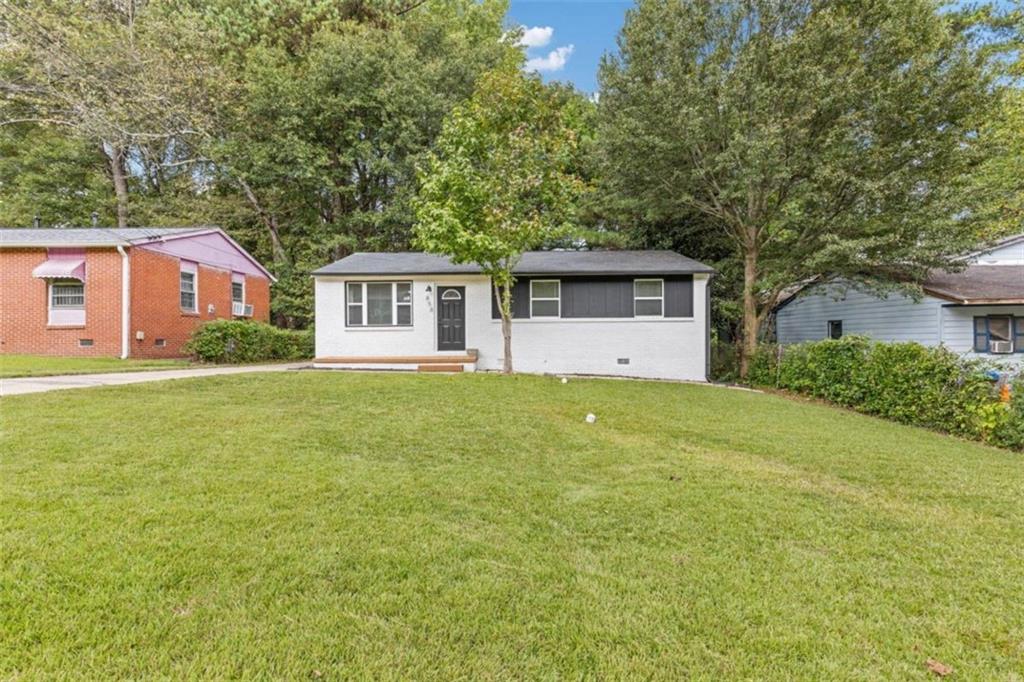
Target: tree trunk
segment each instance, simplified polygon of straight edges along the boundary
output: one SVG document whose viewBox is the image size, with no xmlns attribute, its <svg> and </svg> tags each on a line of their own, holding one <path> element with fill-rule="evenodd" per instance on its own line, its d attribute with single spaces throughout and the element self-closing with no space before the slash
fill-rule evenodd
<svg viewBox="0 0 1024 682">
<path fill-rule="evenodd" d="M 506 286 L 502 285 L 495 287 L 495 294 L 501 318 L 501 329 L 503 337 L 503 374 L 513 374 L 512 349 L 512 320 L 511 301 L 512 285 Z"/>
<path fill-rule="evenodd" d="M 281 239 L 278 224 L 275 215 L 264 208 L 250 186 L 242 178 L 236 178 L 247 199 L 256 212 L 266 228 L 270 238 L 274 265 L 290 265 L 291 261 Z"/>
<path fill-rule="evenodd" d="M 740 351 L 740 378 L 746 378 L 748 374 L 750 361 L 756 352 L 758 346 L 759 316 L 756 285 L 757 281 L 759 252 L 757 246 L 748 246 L 744 254 L 743 318 L 743 336 Z"/>
<path fill-rule="evenodd" d="M 106 145 L 101 145 L 102 150 L 109 160 L 111 174 L 117 205 L 117 227 L 122 228 L 128 227 L 129 199 L 125 154 L 125 150 L 121 147 L 111 144 L 109 154 L 106 149 Z"/>
</svg>

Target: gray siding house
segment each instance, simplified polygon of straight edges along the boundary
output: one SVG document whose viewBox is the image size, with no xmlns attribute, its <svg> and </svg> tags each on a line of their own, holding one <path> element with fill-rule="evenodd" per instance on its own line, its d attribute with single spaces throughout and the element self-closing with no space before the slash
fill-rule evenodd
<svg viewBox="0 0 1024 682">
<path fill-rule="evenodd" d="M 1024 365 L 1024 233 L 1004 240 L 987 249 L 964 256 L 967 267 L 958 273 L 937 272 L 923 286 L 924 295 L 919 301 L 899 293 L 881 297 L 857 289 L 844 282 L 819 283 L 808 286 L 782 303 L 776 310 L 776 338 L 781 345 L 856 334 L 888 342 L 912 341 L 931 346 L 942 345 L 963 356 L 984 358 L 1006 364 Z"/>
</svg>

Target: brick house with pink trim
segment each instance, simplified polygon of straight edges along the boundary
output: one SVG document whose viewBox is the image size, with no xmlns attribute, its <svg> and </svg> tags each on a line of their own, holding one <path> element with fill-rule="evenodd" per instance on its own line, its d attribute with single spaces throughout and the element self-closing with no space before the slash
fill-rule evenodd
<svg viewBox="0 0 1024 682">
<path fill-rule="evenodd" d="M 274 278 L 261 264 L 218 227 L 189 227 L 185 228 L 94 228 L 0 229 L 0 352 L 66 356 L 101 356 L 146 358 L 181 357 L 183 344 L 200 323 L 215 319 L 269 319 L 269 288 Z"/>
</svg>

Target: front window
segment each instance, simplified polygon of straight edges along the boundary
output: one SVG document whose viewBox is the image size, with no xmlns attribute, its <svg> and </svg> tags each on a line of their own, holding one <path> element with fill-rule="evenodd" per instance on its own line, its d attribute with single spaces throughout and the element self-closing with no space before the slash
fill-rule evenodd
<svg viewBox="0 0 1024 682">
<path fill-rule="evenodd" d="M 634 281 L 634 316 L 639 317 L 662 317 L 664 310 L 664 282 L 660 279 L 639 279 Z"/>
<path fill-rule="evenodd" d="M 52 309 L 84 309 L 84 283 L 77 281 L 54 281 L 50 288 L 50 305 Z"/>
<path fill-rule="evenodd" d="M 348 326 L 412 326 L 412 282 L 348 282 L 347 286 L 346 301 Z"/>
<path fill-rule="evenodd" d="M 531 312 L 531 317 L 560 317 L 560 282 L 556 280 L 532 280 L 530 284 Z"/>
<path fill-rule="evenodd" d="M 182 270 L 180 273 L 180 307 L 184 310 L 190 312 L 196 312 L 196 272 Z"/>
<path fill-rule="evenodd" d="M 974 350 L 979 353 L 1008 354 L 1016 352 L 1020 349 L 1020 343 L 1024 334 L 1024 323 L 1021 322 L 1021 318 L 1014 318 L 1010 316 L 979 316 L 974 318 Z"/>
<path fill-rule="evenodd" d="M 231 284 L 232 298 L 232 302 L 238 304 L 244 304 L 245 297 L 244 296 L 244 283 L 235 281 Z"/>
<path fill-rule="evenodd" d="M 1012 318 L 1008 317 L 990 317 L 988 320 L 989 325 L 988 330 L 990 352 L 998 354 L 1007 353 L 1013 353 L 1014 347 L 1012 329 Z"/>
</svg>

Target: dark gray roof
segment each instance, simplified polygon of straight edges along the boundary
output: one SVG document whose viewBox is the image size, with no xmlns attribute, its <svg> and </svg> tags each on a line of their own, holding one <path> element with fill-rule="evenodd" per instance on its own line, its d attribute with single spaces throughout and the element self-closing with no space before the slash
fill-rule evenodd
<svg viewBox="0 0 1024 682">
<path fill-rule="evenodd" d="M 1024 303 L 1024 266 L 1008 265 L 972 265 L 959 272 L 941 272 L 931 275 L 923 286 L 925 292 L 941 298 L 964 304 L 1005 303 Z"/>
<path fill-rule="evenodd" d="M 514 271 L 519 275 L 670 275 L 714 272 L 713 268 L 671 251 L 534 251 L 525 253 Z M 375 276 L 416 275 L 479 274 L 481 269 L 476 264 L 454 264 L 445 256 L 416 252 L 362 252 L 353 254 L 315 271 L 313 275 L 342 275 Z"/>
<path fill-rule="evenodd" d="M 59 246 L 63 245 L 84 246 L 92 245 L 99 246 L 116 246 L 153 240 L 165 236 L 215 229 L 211 227 L 195 226 L 196 227 L 156 228 L 34 228 L 30 229 L 16 228 L 0 228 L 0 246 Z"/>
</svg>

